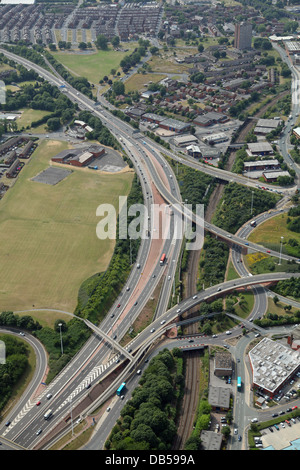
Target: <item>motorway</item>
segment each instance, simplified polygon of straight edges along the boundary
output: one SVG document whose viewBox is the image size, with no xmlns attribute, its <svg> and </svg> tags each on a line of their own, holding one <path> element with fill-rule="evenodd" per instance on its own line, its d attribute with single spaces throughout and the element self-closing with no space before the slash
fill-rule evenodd
<svg viewBox="0 0 300 470">
<path fill-rule="evenodd" d="M 159 257 L 150 260 L 153 270 L 149 276 L 143 290 L 137 294 L 138 303 L 134 306 L 133 286 L 138 286 L 141 281 L 141 275 L 148 260 L 154 236 L 143 239 L 136 263 L 140 263 L 141 269 L 134 267 L 127 284 L 131 288 L 122 292 L 121 310 L 117 306 L 121 299 L 117 300 L 110 313 L 101 325 L 101 330 L 107 334 L 115 335 L 120 340 L 143 307 L 163 274 L 165 278 L 160 306 L 157 311 L 157 319 L 137 337 L 133 343 L 127 346 L 134 351 L 146 351 L 153 340 L 160 337 L 177 316 L 205 300 L 211 299 L 237 288 L 252 285 L 259 290 L 255 285 L 287 278 L 292 276 L 284 273 L 260 276 L 246 277 L 201 291 L 168 310 L 166 301 L 171 295 L 172 282 L 168 282 L 169 275 L 173 281 L 183 236 L 174 237 L 174 221 L 177 217 L 181 219 L 185 209 L 182 203 L 176 177 L 159 152 L 163 150 L 148 139 L 140 140 L 129 125 L 114 117 L 103 108 L 95 107 L 95 103 L 73 89 L 66 83 L 68 97 L 77 102 L 82 109 L 87 109 L 99 117 L 102 121 L 121 142 L 128 155 L 132 160 L 141 181 L 146 203 L 153 202 L 153 188 L 157 189 L 164 200 L 174 208 L 174 216 L 169 218 L 171 236 L 162 242 L 160 252 L 166 252 L 169 262 L 165 269 L 159 265 Z M 13 425 L 6 428 L 0 428 L 0 433 L 28 448 L 33 448 L 40 438 L 34 434 L 43 422 L 43 433 L 47 432 L 73 406 L 75 401 L 88 394 L 86 385 L 101 378 L 115 368 L 116 360 L 120 358 L 111 345 L 95 334 L 85 347 L 71 363 L 44 392 L 42 407 L 36 407 L 35 403 L 31 403 L 30 414 L 23 409 L 27 404 L 24 400 L 22 409 L 14 410 L 10 417 Z M 205 229 L 244 251 L 248 249 L 265 251 L 261 246 L 245 241 L 244 234 L 234 235 L 204 222 Z M 7 56 L 29 68 L 33 68 L 45 79 L 59 87 L 64 83 L 62 79 L 58 79 L 42 68 L 4 50 L 0 50 Z M 254 184 L 242 177 L 203 165 L 203 171 L 212 171 L 214 176 L 230 181 L 234 180 L 249 185 Z M 45 397 L 49 390 L 52 394 L 51 405 L 54 410 L 54 418 L 48 422 L 43 421 L 43 415 L 49 404 Z M 271 250 L 270 255 L 293 260 L 294 258 Z M 155 229 L 151 220 L 149 228 L 152 234 Z M 202 166 L 197 165 L 197 169 L 202 171 Z M 189 212 L 189 217 L 194 219 L 194 215 Z M 160 324 L 164 319 L 166 324 Z M 154 328 L 155 332 L 149 332 Z"/>
</svg>

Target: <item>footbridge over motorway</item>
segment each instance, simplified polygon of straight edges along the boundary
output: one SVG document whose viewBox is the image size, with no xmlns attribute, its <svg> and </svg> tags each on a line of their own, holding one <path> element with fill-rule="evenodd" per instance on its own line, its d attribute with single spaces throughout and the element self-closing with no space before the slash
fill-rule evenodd
<svg viewBox="0 0 300 470">
<path fill-rule="evenodd" d="M 83 321 L 87 324 L 86 325 L 96 333 L 102 337 L 118 351 L 131 361 L 133 360 L 133 356 L 124 348 L 117 342 L 114 340 L 109 336 L 101 329 L 85 318 Z"/>
<path fill-rule="evenodd" d="M 238 316 L 237 315 L 226 312 L 225 313 L 226 315 L 238 321 L 242 321 L 243 325 L 248 328 L 257 330 L 258 333 L 262 334 L 262 335 L 266 333 L 266 330 L 263 328 L 253 323 L 248 320 L 244 319 L 240 320 L 242 319 Z"/>
</svg>

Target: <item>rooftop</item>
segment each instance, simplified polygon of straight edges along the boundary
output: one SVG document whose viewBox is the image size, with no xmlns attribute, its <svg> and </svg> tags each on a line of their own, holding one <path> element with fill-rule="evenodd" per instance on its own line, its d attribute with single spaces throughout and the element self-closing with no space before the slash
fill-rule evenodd
<svg viewBox="0 0 300 470">
<path fill-rule="evenodd" d="M 249 357 L 253 371 L 253 383 L 257 386 L 274 393 L 281 385 L 288 378 L 297 370 L 300 365 L 300 351 L 295 351 L 278 342 L 273 341 L 268 338 L 263 338 L 249 353 Z"/>
<path fill-rule="evenodd" d="M 273 149 L 269 142 L 256 142 L 254 143 L 248 143 L 248 148 L 252 153 L 255 152 L 264 152 L 268 151 L 269 152 L 273 152 Z"/>
</svg>

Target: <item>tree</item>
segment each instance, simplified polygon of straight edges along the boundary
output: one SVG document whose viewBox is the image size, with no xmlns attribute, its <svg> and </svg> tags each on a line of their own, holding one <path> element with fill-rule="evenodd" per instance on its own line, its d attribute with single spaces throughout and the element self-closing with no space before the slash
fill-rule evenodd
<svg viewBox="0 0 300 470">
<path fill-rule="evenodd" d="M 117 96 L 119 95 L 123 95 L 125 92 L 125 86 L 123 82 L 119 80 L 118 80 L 114 82 L 112 87 L 113 91 Z"/>
<path fill-rule="evenodd" d="M 57 131 L 61 126 L 60 119 L 58 118 L 51 118 L 47 120 L 47 126 L 50 132 L 51 131 Z"/>
<path fill-rule="evenodd" d="M 106 37 L 103 35 L 101 34 L 97 37 L 96 42 L 96 46 L 98 49 L 107 50 L 108 48 L 108 41 Z"/>
<path fill-rule="evenodd" d="M 118 47 L 120 43 L 120 39 L 119 36 L 114 36 L 111 41 L 111 43 L 114 48 Z"/>
</svg>

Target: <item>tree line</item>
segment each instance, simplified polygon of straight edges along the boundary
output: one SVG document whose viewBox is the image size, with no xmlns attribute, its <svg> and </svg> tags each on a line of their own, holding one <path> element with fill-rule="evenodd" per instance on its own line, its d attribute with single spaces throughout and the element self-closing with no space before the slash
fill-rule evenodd
<svg viewBox="0 0 300 470">
<path fill-rule="evenodd" d="M 143 373 L 139 382 L 139 386 L 133 391 L 132 397 L 125 405 L 121 411 L 121 417 L 113 428 L 109 437 L 105 444 L 106 449 L 111 450 L 158 450 L 162 451 L 171 449 L 173 441 L 176 436 L 177 431 L 176 424 L 176 419 L 180 402 L 184 389 L 184 382 L 182 353 L 178 348 L 171 351 L 164 349 L 150 361 L 149 365 Z"/>
</svg>

